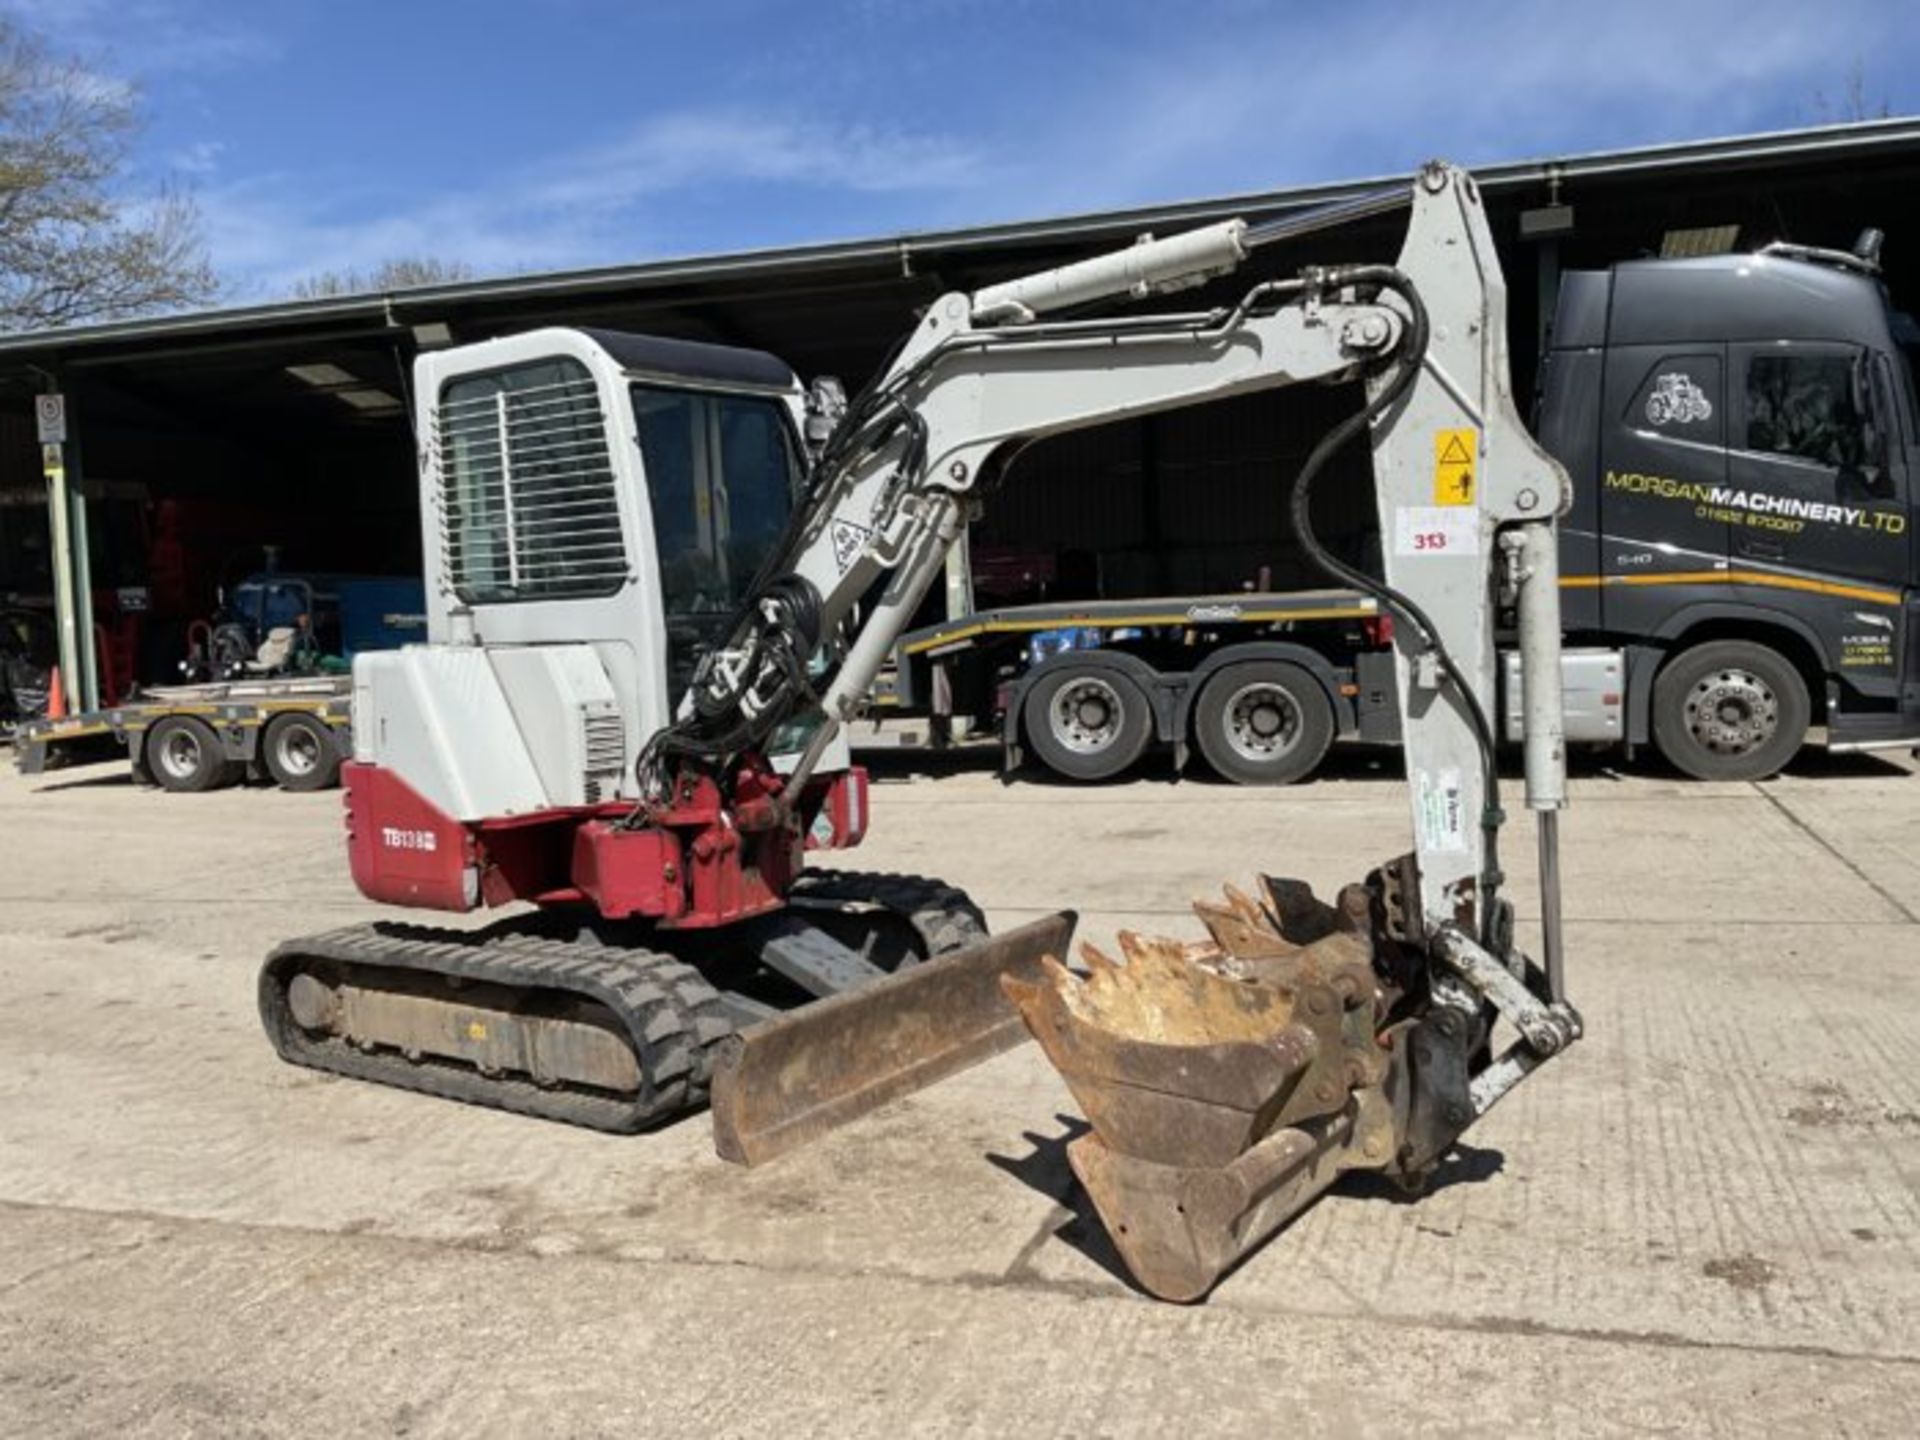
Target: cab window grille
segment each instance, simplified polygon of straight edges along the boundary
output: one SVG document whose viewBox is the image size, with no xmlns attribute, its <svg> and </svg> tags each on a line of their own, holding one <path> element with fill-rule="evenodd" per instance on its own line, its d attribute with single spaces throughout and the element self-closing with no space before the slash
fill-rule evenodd
<svg viewBox="0 0 1920 1440">
<path fill-rule="evenodd" d="M 597 387 L 587 367 L 567 357 L 451 381 L 442 392 L 432 438 L 440 484 L 443 570 L 456 593 L 469 604 L 599 596 L 617 592 L 629 576 L 616 484 Z"/>
</svg>

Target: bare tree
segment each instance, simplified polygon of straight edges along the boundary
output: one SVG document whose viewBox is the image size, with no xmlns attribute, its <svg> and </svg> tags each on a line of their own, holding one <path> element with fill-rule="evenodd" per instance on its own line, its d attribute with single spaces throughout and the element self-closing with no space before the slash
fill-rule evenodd
<svg viewBox="0 0 1920 1440">
<path fill-rule="evenodd" d="M 138 96 L 131 88 L 48 52 L 37 38 L 0 16 L 0 329 L 19 330 L 107 320 L 208 302 L 218 291 L 201 236 L 198 211 L 190 197 L 173 190 L 145 199 L 128 196 L 123 185 L 131 141 L 139 123 Z"/>
<path fill-rule="evenodd" d="M 1813 118 L 1819 123 L 1857 122 L 1891 117 L 1890 103 L 1884 99 L 1869 101 L 1863 61 L 1856 57 L 1847 73 L 1838 102 L 1831 101 L 1824 90 L 1816 90 L 1811 99 Z"/>
<path fill-rule="evenodd" d="M 466 262 L 419 257 L 402 257 L 383 262 L 367 274 L 352 270 L 322 272 L 296 282 L 292 292 L 297 299 L 313 299 L 361 293 L 382 293 L 397 290 L 458 282 L 474 278 L 474 270 Z"/>
</svg>

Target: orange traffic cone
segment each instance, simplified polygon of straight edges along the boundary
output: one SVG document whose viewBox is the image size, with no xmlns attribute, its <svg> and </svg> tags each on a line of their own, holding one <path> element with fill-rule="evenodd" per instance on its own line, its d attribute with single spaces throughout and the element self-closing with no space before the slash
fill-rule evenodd
<svg viewBox="0 0 1920 1440">
<path fill-rule="evenodd" d="M 60 668 L 55 666 L 51 668 L 47 695 L 46 718 L 52 720 L 66 718 L 67 710 Z"/>
</svg>

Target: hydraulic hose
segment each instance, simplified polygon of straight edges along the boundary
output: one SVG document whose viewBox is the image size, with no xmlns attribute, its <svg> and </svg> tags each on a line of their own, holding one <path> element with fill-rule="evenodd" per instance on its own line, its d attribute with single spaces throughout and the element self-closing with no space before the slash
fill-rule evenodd
<svg viewBox="0 0 1920 1440">
<path fill-rule="evenodd" d="M 1310 453 L 1294 481 L 1290 496 L 1291 523 L 1309 557 L 1330 576 L 1383 602 L 1400 620 L 1413 626 L 1436 659 L 1442 674 L 1459 698 L 1480 752 L 1485 801 L 1481 818 L 1486 860 L 1481 875 L 1481 943 L 1494 949 L 1494 901 L 1502 878 L 1498 862 L 1498 831 L 1503 822 L 1494 734 L 1479 694 L 1460 678 L 1437 627 L 1417 603 L 1385 582 L 1346 563 L 1328 549 L 1315 533 L 1311 516 L 1312 487 L 1332 458 L 1402 399 L 1417 378 L 1431 334 L 1427 310 L 1409 276 L 1389 265 L 1348 266 L 1328 278 L 1339 285 L 1377 285 L 1402 297 L 1411 315 L 1395 354 L 1399 362 L 1392 376 L 1363 408 L 1326 434 Z"/>
</svg>

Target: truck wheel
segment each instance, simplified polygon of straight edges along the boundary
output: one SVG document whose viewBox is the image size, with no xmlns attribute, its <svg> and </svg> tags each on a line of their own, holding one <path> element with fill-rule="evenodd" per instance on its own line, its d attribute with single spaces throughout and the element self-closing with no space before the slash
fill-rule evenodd
<svg viewBox="0 0 1920 1440">
<path fill-rule="evenodd" d="M 265 730 L 262 741 L 263 762 L 270 776 L 281 788 L 291 791 L 310 791 L 328 788 L 337 783 L 342 758 L 331 726 L 313 715 L 294 711 L 276 718 Z"/>
<path fill-rule="evenodd" d="M 1662 668 L 1654 684 L 1652 726 L 1657 748 L 1672 764 L 1695 779 L 1720 781 L 1759 780 L 1776 774 L 1801 748 L 1812 712 L 1807 687 L 1796 668 L 1777 652 L 1754 642 L 1726 640 L 1703 643 L 1681 653 Z"/>
<path fill-rule="evenodd" d="M 1335 724 L 1331 703 L 1319 682 L 1304 668 L 1284 661 L 1256 660 L 1227 665 L 1207 681 L 1196 704 L 1193 723 L 1198 747 L 1211 766 L 1223 777 L 1240 784 L 1289 784 L 1312 775 L 1333 741 Z"/>
<path fill-rule="evenodd" d="M 245 767 L 226 757 L 223 745 L 211 727 L 197 718 L 167 715 L 148 731 L 145 750 L 148 769 L 161 788 L 177 793 L 197 793 L 222 788 L 238 781 Z"/>
<path fill-rule="evenodd" d="M 1107 778 L 1122 772 L 1138 760 L 1151 739 L 1152 725 L 1148 699 L 1136 684 L 1118 672 L 1106 668 L 1070 663 L 1050 669 L 1030 688 L 1023 706 L 1023 719 L 1034 751 L 1049 769 L 1069 779 L 1094 780 Z"/>
</svg>

